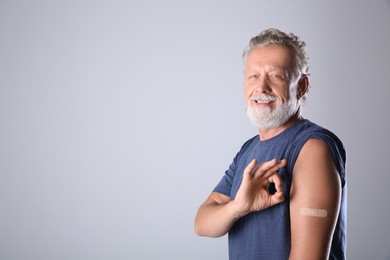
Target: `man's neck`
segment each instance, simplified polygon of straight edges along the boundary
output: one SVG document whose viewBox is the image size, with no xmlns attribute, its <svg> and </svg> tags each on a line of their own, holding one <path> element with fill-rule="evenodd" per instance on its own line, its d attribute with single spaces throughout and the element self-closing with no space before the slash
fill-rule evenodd
<svg viewBox="0 0 390 260">
<path fill-rule="evenodd" d="M 261 141 L 264 141 L 272 138 L 278 135 L 287 129 L 292 126 L 299 121 L 303 119 L 300 115 L 300 113 L 298 110 L 297 113 L 292 116 L 286 123 L 279 127 L 275 128 L 273 128 L 259 129 L 259 137 Z"/>
</svg>

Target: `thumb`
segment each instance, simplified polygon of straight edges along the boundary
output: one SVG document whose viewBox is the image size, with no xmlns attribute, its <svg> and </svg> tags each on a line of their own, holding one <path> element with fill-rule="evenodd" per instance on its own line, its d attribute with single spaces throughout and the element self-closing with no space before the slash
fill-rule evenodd
<svg viewBox="0 0 390 260">
<path fill-rule="evenodd" d="M 282 191 L 278 191 L 276 192 L 272 195 L 271 200 L 272 205 L 275 205 L 280 203 L 284 201 L 285 197 L 284 199 L 284 195 Z"/>
</svg>

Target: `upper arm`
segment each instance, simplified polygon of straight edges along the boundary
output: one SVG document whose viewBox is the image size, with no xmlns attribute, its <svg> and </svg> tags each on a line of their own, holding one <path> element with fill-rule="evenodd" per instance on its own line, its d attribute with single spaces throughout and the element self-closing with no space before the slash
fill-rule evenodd
<svg viewBox="0 0 390 260">
<path fill-rule="evenodd" d="M 291 259 L 327 259 L 329 254 L 332 238 L 340 207 L 341 189 L 341 181 L 331 153 L 325 143 L 318 139 L 309 139 L 303 147 L 298 157 L 293 170 L 293 177 L 290 195 L 291 240 L 291 251 L 290 255 Z M 325 217 L 323 213 L 319 216 L 308 216 L 300 212 L 304 208 L 318 210 L 322 213 L 327 212 Z"/>
</svg>

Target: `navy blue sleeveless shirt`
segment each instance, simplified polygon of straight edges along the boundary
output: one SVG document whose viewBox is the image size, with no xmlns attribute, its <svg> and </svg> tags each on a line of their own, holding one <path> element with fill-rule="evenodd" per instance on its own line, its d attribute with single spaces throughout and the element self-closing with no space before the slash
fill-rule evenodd
<svg viewBox="0 0 390 260">
<path fill-rule="evenodd" d="M 234 260 L 274 259 L 279 260 L 288 259 L 291 245 L 290 219 L 289 204 L 290 189 L 293 177 L 292 173 L 297 158 L 305 142 L 310 139 L 319 139 L 326 143 L 332 154 L 340 176 L 342 188 L 340 211 L 332 242 L 330 259 L 346 259 L 346 228 L 347 198 L 345 165 L 346 161 L 346 153 L 343 145 L 339 138 L 331 132 L 307 120 L 302 120 L 271 139 L 261 141 L 258 135 L 250 139 L 243 145 L 219 183 L 213 191 L 229 196 L 233 201 L 241 183 L 243 171 L 253 159 L 257 159 L 259 164 L 274 159 L 288 159 L 288 166 L 281 168 L 278 172 L 283 181 L 283 190 L 286 201 L 261 211 L 248 214 L 237 221 L 229 232 L 229 259 Z"/>
</svg>

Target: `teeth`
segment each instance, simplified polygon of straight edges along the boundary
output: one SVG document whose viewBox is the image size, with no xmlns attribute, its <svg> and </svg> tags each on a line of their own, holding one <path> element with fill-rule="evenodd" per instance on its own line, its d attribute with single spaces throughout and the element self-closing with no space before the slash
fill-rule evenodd
<svg viewBox="0 0 390 260">
<path fill-rule="evenodd" d="M 250 100 L 254 101 L 258 103 L 266 103 L 264 104 L 269 103 L 275 101 L 275 98 L 271 96 L 267 95 L 255 95 L 251 97 L 250 96 Z"/>
</svg>

